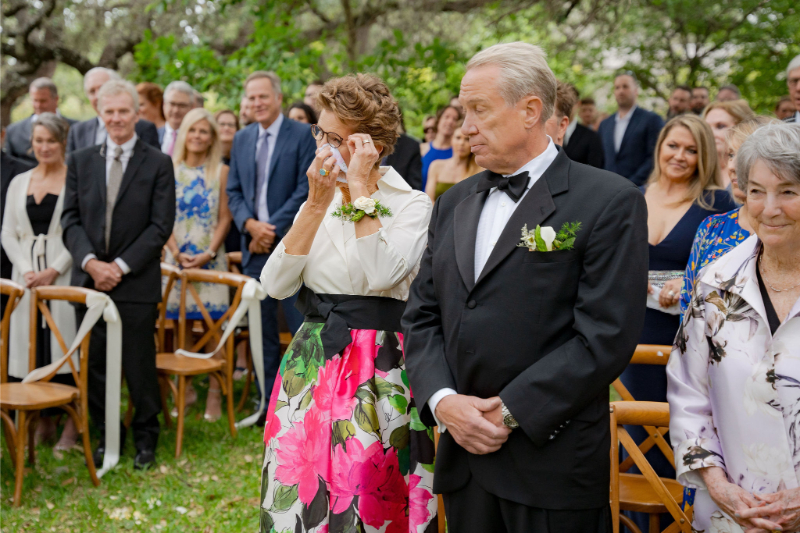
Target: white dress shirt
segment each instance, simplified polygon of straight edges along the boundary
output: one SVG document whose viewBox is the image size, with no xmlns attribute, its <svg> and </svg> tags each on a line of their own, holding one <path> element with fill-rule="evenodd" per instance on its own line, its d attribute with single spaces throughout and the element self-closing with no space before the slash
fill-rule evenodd
<svg viewBox="0 0 800 533">
<path fill-rule="evenodd" d="M 259 221 L 266 222 L 269 218 L 269 213 L 267 203 L 267 193 L 269 181 L 269 171 L 279 131 L 283 121 L 283 115 L 279 114 L 277 119 L 266 129 L 259 123 L 258 128 L 259 135 L 256 145 L 256 155 L 263 144 L 265 137 L 268 144 L 268 152 L 266 168 L 262 169 L 257 169 L 257 172 L 263 172 L 265 175 L 264 187 L 261 195 L 257 200 L 256 213 Z M 258 178 L 255 184 L 257 189 Z M 269 133 L 268 138 L 265 134 Z"/>
<path fill-rule="evenodd" d="M 106 161 L 106 171 L 105 180 L 108 185 L 109 176 L 114 159 L 114 155 L 117 145 L 121 147 L 123 151 L 120 157 L 124 173 L 132 156 L 134 147 L 139 137 L 134 133 L 133 137 L 122 145 L 118 145 L 112 141 L 110 137 L 106 137 L 105 155 Z M 131 272 L 130 267 L 120 258 L 116 258 L 115 261 L 125 275 Z M 85 256 L 81 263 L 81 269 L 85 271 L 85 267 L 89 260 L 96 259 L 96 254 L 90 253 Z"/>
<path fill-rule="evenodd" d="M 107 137 L 107 133 L 105 125 L 103 121 L 98 116 L 97 118 L 98 125 L 96 129 L 95 139 L 94 143 L 95 145 L 104 143 Z"/>
<path fill-rule="evenodd" d="M 622 141 L 632 116 L 637 107 L 635 104 L 629 111 L 624 118 L 620 118 L 619 111 L 614 115 L 615 119 L 614 140 L 615 152 L 619 153 Z"/>
<path fill-rule="evenodd" d="M 563 146 L 567 146 L 570 139 L 577 127 L 577 121 L 571 120 L 567 128 L 563 141 Z"/>
<path fill-rule="evenodd" d="M 338 188 L 315 237 L 308 255 L 289 255 L 282 240 L 269 258 L 261 274 L 261 282 L 268 294 L 275 299 L 285 299 L 296 293 L 303 284 L 316 293 L 389 297 L 403 301 L 407 300 L 411 283 L 419 270 L 419 264 L 427 242 L 427 233 L 433 204 L 427 194 L 412 189 L 392 167 L 380 167 L 382 178 L 377 182 L 378 190 L 371 197 L 390 209 L 393 216 L 380 218 L 382 229 L 371 235 L 356 239 L 354 223 L 335 218 L 330 214 L 342 204 L 342 194 Z"/>
<path fill-rule="evenodd" d="M 164 134 L 162 139 L 161 148 L 162 153 L 168 153 L 169 146 L 173 141 L 173 137 L 177 135 L 177 131 L 171 128 L 168 122 L 164 125 Z"/>
<path fill-rule="evenodd" d="M 482 210 L 476 235 L 474 272 L 476 282 L 479 277 L 509 219 L 533 186 L 557 157 L 558 151 L 550 138 L 547 148 L 540 154 L 510 176 L 527 171 L 530 178 L 526 190 L 518 202 L 514 202 L 504 191 L 500 191 L 496 187 L 491 189 Z M 446 396 L 457 393 L 454 389 L 446 388 L 435 392 L 427 402 L 442 434 L 447 428 L 435 417 L 435 411 L 439 401 Z"/>
</svg>

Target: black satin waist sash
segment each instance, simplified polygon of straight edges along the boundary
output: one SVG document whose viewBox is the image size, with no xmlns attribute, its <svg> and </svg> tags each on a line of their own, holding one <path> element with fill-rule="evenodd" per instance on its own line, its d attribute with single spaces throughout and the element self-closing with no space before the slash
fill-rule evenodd
<svg viewBox="0 0 800 533">
<path fill-rule="evenodd" d="M 334 294 L 317 294 L 303 285 L 300 291 L 295 307 L 303 314 L 307 322 L 324 323 L 320 335 L 326 360 L 343 351 L 352 341 L 350 329 L 360 329 L 399 332 L 402 316 L 406 306 L 406 302 L 392 298 L 369 296 Z"/>
</svg>

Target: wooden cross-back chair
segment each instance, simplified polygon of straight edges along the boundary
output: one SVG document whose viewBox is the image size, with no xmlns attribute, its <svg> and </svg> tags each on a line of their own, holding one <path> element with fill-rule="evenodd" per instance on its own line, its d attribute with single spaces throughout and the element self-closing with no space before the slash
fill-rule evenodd
<svg viewBox="0 0 800 533">
<path fill-rule="evenodd" d="M 634 523 L 619 511 L 645 512 L 650 514 L 649 533 L 660 533 L 660 513 L 669 513 L 675 521 L 662 532 L 665 533 L 692 533 L 692 507 L 682 508 L 683 486 L 673 479 L 659 477 L 641 450 L 627 431 L 624 425 L 650 427 L 669 428 L 669 405 L 664 402 L 623 401 L 610 403 L 611 431 L 611 472 L 610 503 L 612 516 L 613 532 L 619 533 L 621 521 L 632 533 L 642 533 Z M 620 444 L 642 474 L 633 474 L 621 472 L 619 460 L 619 448 Z"/>
<path fill-rule="evenodd" d="M 10 323 L 11 315 L 16 308 L 24 294 L 24 287 L 6 279 L 2 279 L 0 283 L 0 294 L 8 297 L 7 303 L 0 324 L 1 337 L 0 352 L 0 383 L 6 383 L 8 380 L 8 349 L 10 333 Z"/>
<path fill-rule="evenodd" d="M 78 431 L 82 436 L 85 459 L 92 482 L 96 487 L 100 482 L 96 473 L 89 440 L 87 378 L 89 340 L 91 336 L 90 331 L 80 340 L 79 363 L 76 368 L 72 357 L 63 362 L 60 367 L 67 363 L 77 386 L 70 386 L 49 382 L 59 368 L 54 369 L 50 375 L 32 383 L 0 383 L 0 415 L 6 431 L 7 442 L 15 467 L 15 482 L 14 505 L 20 506 L 24 471 L 26 436 L 29 449 L 29 463 L 35 463 L 35 452 L 33 435 L 39 412 L 46 408 L 58 407 L 65 410 L 72 419 Z M 87 296 L 95 292 L 86 288 L 55 286 L 45 286 L 31 289 L 30 304 L 29 371 L 34 371 L 36 363 L 37 327 L 40 312 L 44 318 L 63 353 L 67 353 L 68 347 L 46 304 L 47 301 L 56 300 L 85 304 Z M 18 412 L 16 426 L 9 413 L 12 409 Z M 5 349 L 3 355 L 8 356 Z"/>
<path fill-rule="evenodd" d="M 188 269 L 180 272 L 179 278 L 181 282 L 177 346 L 191 352 L 204 352 L 206 344 L 213 340 L 217 344 L 222 336 L 226 322 L 233 315 L 240 304 L 244 285 L 250 278 L 239 274 L 197 269 Z M 234 337 L 230 335 L 222 350 L 222 359 L 213 358 L 203 359 L 185 356 L 172 352 L 162 352 L 157 354 L 157 368 L 162 387 L 167 386 L 172 389 L 177 409 L 177 432 L 175 457 L 179 457 L 182 449 L 185 411 L 185 394 L 188 377 L 207 374 L 216 377 L 220 385 L 221 391 L 226 397 L 229 428 L 232 436 L 236 436 L 233 402 L 233 383 L 232 379 L 234 360 Z M 236 288 L 235 293 L 227 311 L 220 318 L 213 320 L 193 284 L 197 282 L 220 284 Z M 189 297 L 196 304 L 202 315 L 205 333 L 197 340 L 186 337 L 186 310 Z M 168 377 L 176 376 L 178 380 L 177 387 Z M 169 419 L 171 415 L 164 409 L 165 419 Z"/>
</svg>

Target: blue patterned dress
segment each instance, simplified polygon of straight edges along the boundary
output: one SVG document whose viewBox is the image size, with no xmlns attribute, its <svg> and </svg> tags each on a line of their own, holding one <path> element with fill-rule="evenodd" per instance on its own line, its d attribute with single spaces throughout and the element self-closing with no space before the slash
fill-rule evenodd
<svg viewBox="0 0 800 533">
<path fill-rule="evenodd" d="M 220 196 L 220 181 L 218 175 L 212 179 L 207 178 L 205 165 L 197 167 L 189 167 L 182 163 L 175 170 L 176 192 L 176 214 L 173 232 L 180 251 L 187 254 L 196 255 L 208 250 L 218 223 Z M 227 311 L 229 304 L 229 288 L 220 284 L 194 283 L 195 288 L 212 318 L 217 319 Z M 180 298 L 180 283 L 178 282 L 169 297 L 167 308 L 167 319 L 178 319 Z M 227 272 L 224 244 L 217 251 L 217 256 L 201 268 Z M 187 293 L 187 320 L 202 320 L 202 313 L 190 293 Z M 168 249 L 165 260 L 170 264 L 180 267 Z"/>
<path fill-rule="evenodd" d="M 750 232 L 742 228 L 739 223 L 739 208 L 728 212 L 710 216 L 703 221 L 698 230 L 694 239 L 690 256 L 686 269 L 680 300 L 681 312 L 685 311 L 689 304 L 697 275 L 703 268 L 743 242 L 750 236 Z"/>
</svg>

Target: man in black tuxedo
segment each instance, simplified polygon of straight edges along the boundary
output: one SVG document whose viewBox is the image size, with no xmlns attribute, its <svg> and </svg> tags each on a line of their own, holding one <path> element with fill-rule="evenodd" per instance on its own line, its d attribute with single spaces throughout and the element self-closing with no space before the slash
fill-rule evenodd
<svg viewBox="0 0 800 533">
<path fill-rule="evenodd" d="M 408 135 L 404 132 L 401 132 L 396 144 L 394 152 L 390 155 L 384 158 L 382 164 L 388 166 L 392 166 L 414 190 L 421 190 L 422 182 L 422 160 L 419 141 Z"/>
<path fill-rule="evenodd" d="M 84 91 L 92 107 L 99 116 L 72 125 L 69 131 L 66 150 L 68 154 L 76 150 L 104 143 L 107 136 L 105 124 L 99 115 L 97 104 L 97 95 L 103 84 L 110 80 L 117 80 L 122 79 L 116 71 L 102 67 L 95 67 L 87 72 L 84 77 Z M 136 123 L 135 128 L 136 136 L 144 142 L 160 149 L 160 145 L 156 126 L 152 122 L 140 119 Z"/>
<path fill-rule="evenodd" d="M 13 157 L 27 161 L 34 165 L 38 164 L 31 149 L 32 126 L 39 114 L 47 112 L 58 113 L 59 96 L 57 87 L 50 78 L 42 77 L 34 80 L 29 87 L 29 94 L 34 112 L 31 116 L 8 126 L 6 138 L 3 144 L 5 151 Z M 62 116 L 71 125 L 77 121 Z"/>
<path fill-rule="evenodd" d="M 144 468 L 153 463 L 159 428 L 158 415 L 161 406 L 155 361 L 156 355 L 154 338 L 158 304 L 161 299 L 160 257 L 162 249 L 172 231 L 175 217 L 175 187 L 173 167 L 170 157 L 139 139 L 135 132 L 138 109 L 138 95 L 134 86 L 128 81 L 113 80 L 104 84 L 98 95 L 98 107 L 108 133 L 105 144 L 76 151 L 72 154 L 68 170 L 62 219 L 63 239 L 73 258 L 72 284 L 107 292 L 117 306 L 122 322 L 122 364 L 135 411 L 132 427 L 137 452 L 134 463 L 135 468 Z M 106 328 L 104 322 L 98 322 L 92 333 L 89 358 L 89 408 L 93 421 L 105 435 L 105 409 Z M 105 448 L 103 439 L 93 457 L 97 465 L 102 463 Z M 79 324 L 85 313 L 84 308 L 78 311 Z"/>
<path fill-rule="evenodd" d="M 412 287 L 403 321 L 406 365 L 422 423 L 443 430 L 437 452 L 434 492 L 443 494 L 450 531 L 459 532 L 582 533 L 611 531 L 609 508 L 609 430 L 608 387 L 630 361 L 642 327 L 647 285 L 647 226 L 645 198 L 631 182 L 614 174 L 570 161 L 545 135 L 544 124 L 554 108 L 556 81 L 540 48 L 522 42 L 496 45 L 471 58 L 459 94 L 467 114 L 462 129 L 469 139 L 478 164 L 488 170 L 460 182 L 438 200 L 431 216 L 427 249 Z M 581 223 L 572 247 L 547 251 L 530 251 L 521 245 L 521 229 L 543 226 L 542 237 L 546 242 L 566 223 Z"/>
<path fill-rule="evenodd" d="M 579 123 L 574 117 L 580 96 L 576 88 L 572 84 L 559 84 L 557 95 L 555 116 L 566 116 L 568 120 L 566 130 L 563 137 L 562 145 L 567 156 L 573 161 L 602 169 L 604 164 L 604 156 L 602 142 L 598 134 L 593 130 Z"/>
</svg>

